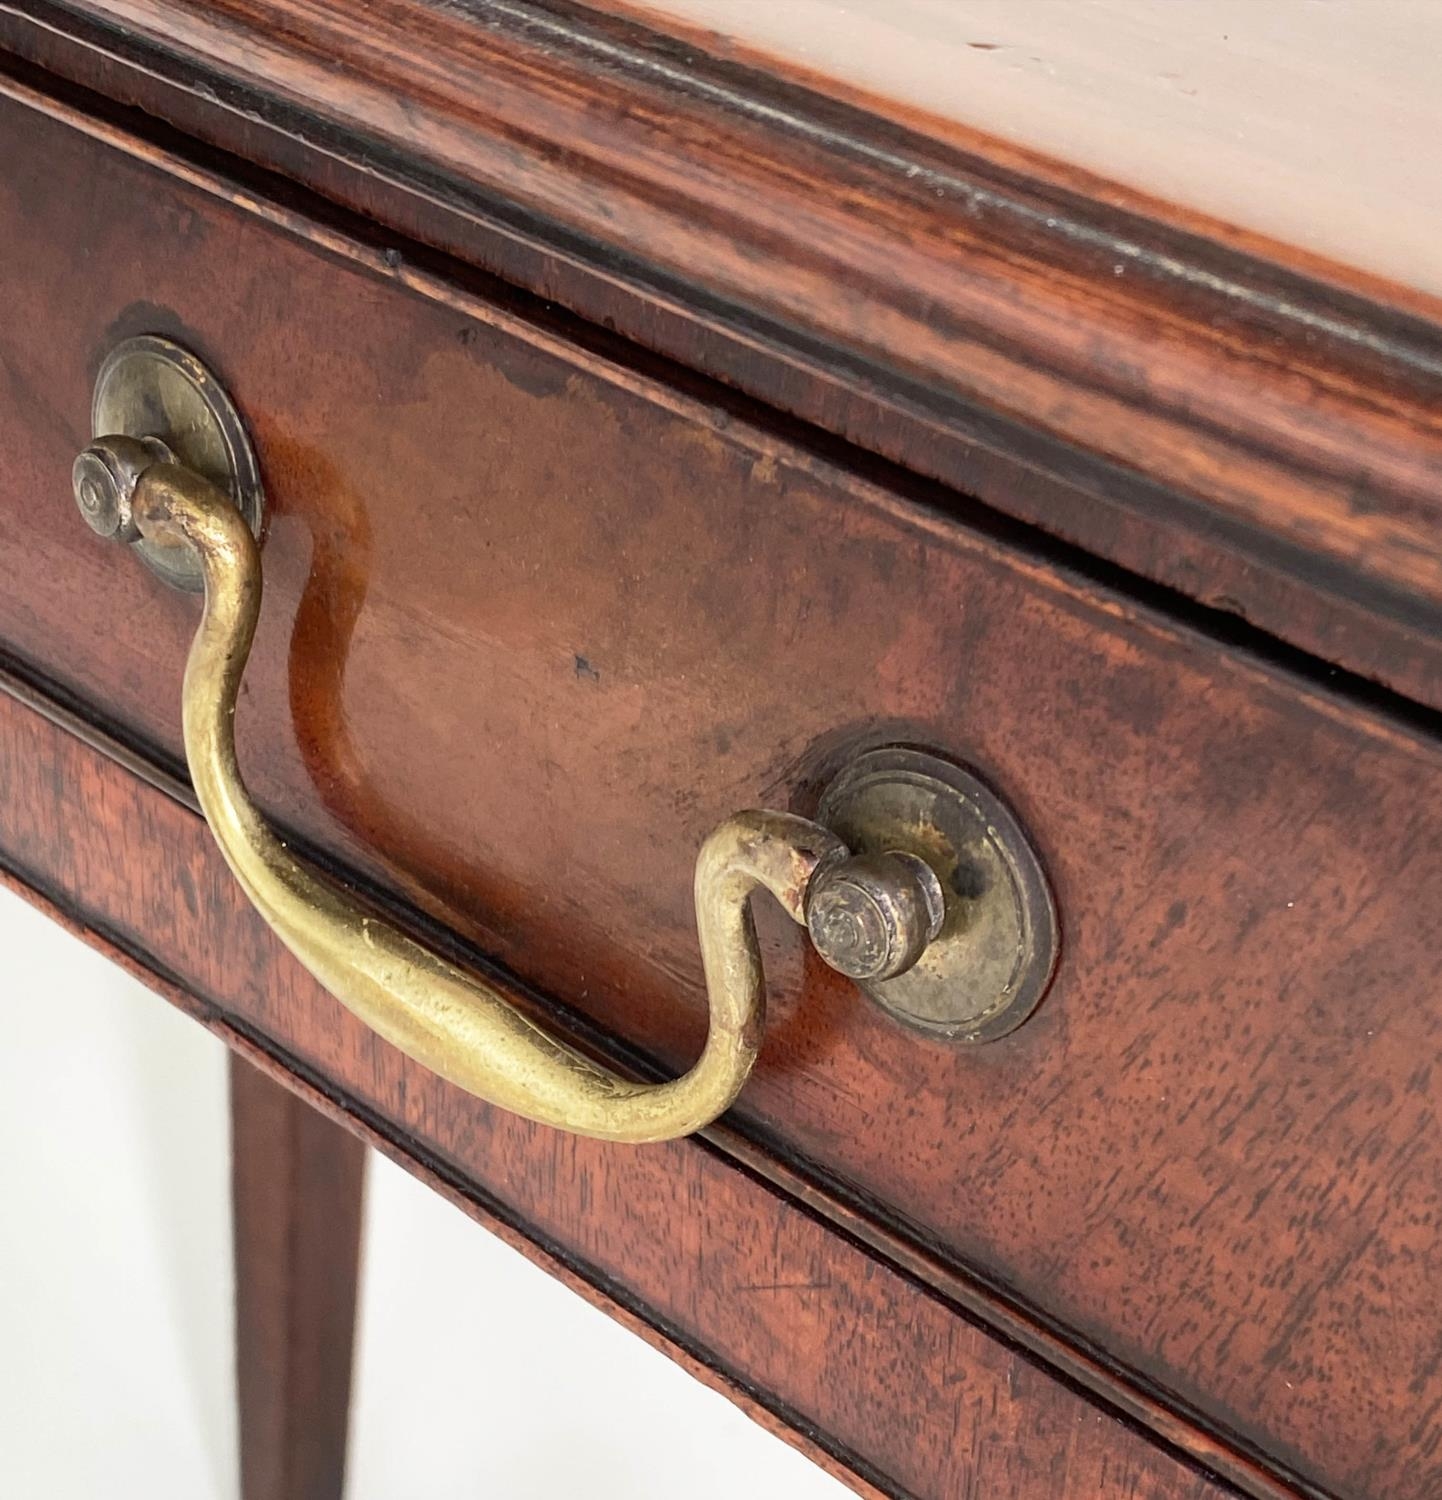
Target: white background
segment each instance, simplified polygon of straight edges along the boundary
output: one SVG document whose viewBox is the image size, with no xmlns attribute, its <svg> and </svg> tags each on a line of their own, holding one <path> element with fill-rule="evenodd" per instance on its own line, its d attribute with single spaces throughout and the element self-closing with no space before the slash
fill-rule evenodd
<svg viewBox="0 0 1442 1500">
<path fill-rule="evenodd" d="M 0 987 L 6 1023 L 0 1053 L 0 1496 L 19 1500 L 235 1500 L 235 1480 L 225 1056 L 219 1041 L 0 889 Z M 838 1500 L 850 1492 L 389 1163 L 371 1154 L 349 1499 L 560 1500 L 584 1493 L 591 1500 Z"/>
</svg>

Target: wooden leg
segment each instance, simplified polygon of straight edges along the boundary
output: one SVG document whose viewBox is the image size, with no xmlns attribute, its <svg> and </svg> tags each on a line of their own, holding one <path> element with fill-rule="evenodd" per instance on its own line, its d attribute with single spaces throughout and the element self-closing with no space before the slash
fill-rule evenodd
<svg viewBox="0 0 1442 1500">
<path fill-rule="evenodd" d="M 359 1255 L 365 1147 L 362 1143 L 232 1053 L 230 1071 L 237 1359 L 242 1500 L 340 1500 L 343 1488 Z"/>
</svg>

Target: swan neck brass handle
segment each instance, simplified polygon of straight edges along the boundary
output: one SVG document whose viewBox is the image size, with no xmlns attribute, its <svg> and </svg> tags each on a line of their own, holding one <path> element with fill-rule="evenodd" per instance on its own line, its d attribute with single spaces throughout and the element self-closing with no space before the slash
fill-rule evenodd
<svg viewBox="0 0 1442 1500">
<path fill-rule="evenodd" d="M 709 1002 L 709 1029 L 701 1057 L 684 1076 L 658 1085 L 632 1082 L 579 1055 L 526 1018 L 499 990 L 415 942 L 396 926 L 360 906 L 339 886 L 292 853 L 256 810 L 239 771 L 234 738 L 235 709 L 262 599 L 259 545 L 231 497 L 175 458 L 159 438 L 114 436 L 99 439 L 76 461 L 73 488 L 85 519 L 100 535 L 148 547 L 162 560 L 186 551 L 199 566 L 205 600 L 183 679 L 183 738 L 195 791 L 207 824 L 237 880 L 268 925 L 317 980 L 370 1028 L 416 1061 L 469 1092 L 510 1111 L 575 1133 L 614 1141 L 651 1142 L 689 1134 L 714 1120 L 735 1099 L 756 1059 L 765 1013 L 765 988 L 748 898 L 758 889 L 769 892 L 793 920 L 807 926 L 824 959 L 860 980 L 883 982 L 915 965 L 941 926 L 945 904 L 934 872 L 920 858 L 883 851 L 853 857 L 841 839 L 821 825 L 783 812 L 749 811 L 728 818 L 704 841 L 695 868 L 694 890 L 699 942 Z"/>
</svg>

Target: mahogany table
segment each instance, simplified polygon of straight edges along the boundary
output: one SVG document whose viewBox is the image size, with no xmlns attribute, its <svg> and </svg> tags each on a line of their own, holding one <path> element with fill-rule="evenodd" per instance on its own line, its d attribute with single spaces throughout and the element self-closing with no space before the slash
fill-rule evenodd
<svg viewBox="0 0 1442 1500">
<path fill-rule="evenodd" d="M 1442 109 L 1394 14 L 1371 33 L 1342 5 L 1287 40 L 1256 6 L 1219 40 L 1202 7 L 1024 6 L 824 5 L 575 5 L 566 0 L 8 0 L 0 5 L 0 873 L 231 1045 L 243 1483 L 247 1500 L 338 1496 L 342 1482 L 364 1142 L 386 1153 L 865 1495 L 1060 1500 L 1432 1500 L 1442 1472 L 1442 301 L 1426 247 L 1442 220 L 1430 150 Z M 1424 57 L 1437 19 L 1407 6 Z"/>
</svg>

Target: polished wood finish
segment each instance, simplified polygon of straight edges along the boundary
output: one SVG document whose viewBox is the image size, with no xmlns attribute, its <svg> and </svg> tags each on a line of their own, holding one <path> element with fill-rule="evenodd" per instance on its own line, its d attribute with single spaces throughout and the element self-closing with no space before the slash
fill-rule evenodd
<svg viewBox="0 0 1442 1500">
<path fill-rule="evenodd" d="M 1100 1409 L 1026 1355 L 990 1336 L 957 1309 L 700 1140 L 639 1149 L 573 1138 L 486 1108 L 403 1061 L 318 988 L 271 936 L 239 891 L 197 815 L 6 693 L 0 693 L 0 867 L 7 877 L 220 1033 L 327 1111 L 456 1198 L 468 1211 L 586 1291 L 867 1495 L 942 1500 L 969 1493 L 1053 1500 L 1221 1500 L 1231 1491 Z"/>
<path fill-rule="evenodd" d="M 1442 12 L 1428 0 L 1331 0 L 1308 8 L 1301 26 L 1296 5 L 1217 0 L 1193 5 L 1141 0 L 1088 0 L 1081 25 L 1075 7 L 1052 0 L 789 0 L 772 6 L 739 0 L 592 0 L 600 10 L 634 12 L 661 28 L 692 35 L 708 51 L 749 57 L 758 68 L 804 69 L 816 89 L 860 93 L 875 112 L 929 113 L 942 129 L 948 121 L 987 132 L 1213 217 L 1436 295 L 1441 293 L 1442 186 L 1417 141 L 1442 136 L 1442 96 L 1436 86 L 1436 60 L 1442 53 Z"/>
<path fill-rule="evenodd" d="M 930 742 L 974 761 L 1014 803 L 1049 864 L 1062 912 L 1064 951 L 1055 989 L 1025 1028 L 994 1048 L 954 1051 L 900 1031 L 814 962 L 780 921 L 763 925 L 775 1002 L 765 1053 L 732 1128 L 757 1169 L 801 1180 L 819 1212 L 886 1232 L 1000 1327 L 1195 1452 L 1219 1440 L 1227 1473 L 1258 1492 L 1296 1480 L 1340 1495 L 1422 1500 L 1441 1484 L 1435 1229 L 1442 1211 L 1442 1134 L 1430 1102 L 1442 950 L 1442 752 L 1415 724 L 1332 692 L 928 506 L 929 490 L 879 486 L 700 388 L 685 392 L 443 275 L 88 120 L 62 124 L 10 103 L 0 109 L 0 142 L 17 164 L 0 190 L 0 242 L 18 315 L 0 330 L 0 355 L 13 380 L 3 505 L 15 584 L 0 600 L 0 636 L 54 686 L 103 711 L 159 761 L 178 755 L 179 673 L 196 608 L 79 527 L 66 491 L 96 363 L 116 337 L 143 329 L 174 334 L 214 361 L 253 427 L 271 495 L 267 611 L 241 715 L 242 756 L 264 805 L 298 836 L 442 919 L 540 989 L 669 1068 L 695 1055 L 704 1011 L 688 889 L 696 846 L 720 817 L 749 802 L 811 807 L 821 783 L 860 746 L 896 738 Z M 430 1081 L 311 993 L 260 982 L 244 996 L 246 1023 L 483 1176 L 476 1143 L 522 1130 Z M 615 1169 L 580 1153 L 603 1193 Z M 934 1483 L 892 1454 L 880 1467 Z"/>
<path fill-rule="evenodd" d="M 95 0 L 65 4 L 0 4 L 0 44 L 309 185 L 381 224 L 445 250 L 856 444 L 1183 595 L 1244 636 L 1256 627 L 1321 658 L 1442 708 L 1442 313 L 1435 301 L 1144 197 L 958 126 L 809 87 L 562 0 L 467 7 L 413 0 L 371 0 L 361 24 L 345 0 Z"/>
<path fill-rule="evenodd" d="M 230 1077 L 237 1370 L 242 1500 L 339 1500 L 343 1493 L 360 1246 L 365 1144 L 233 1052 Z"/>
</svg>

